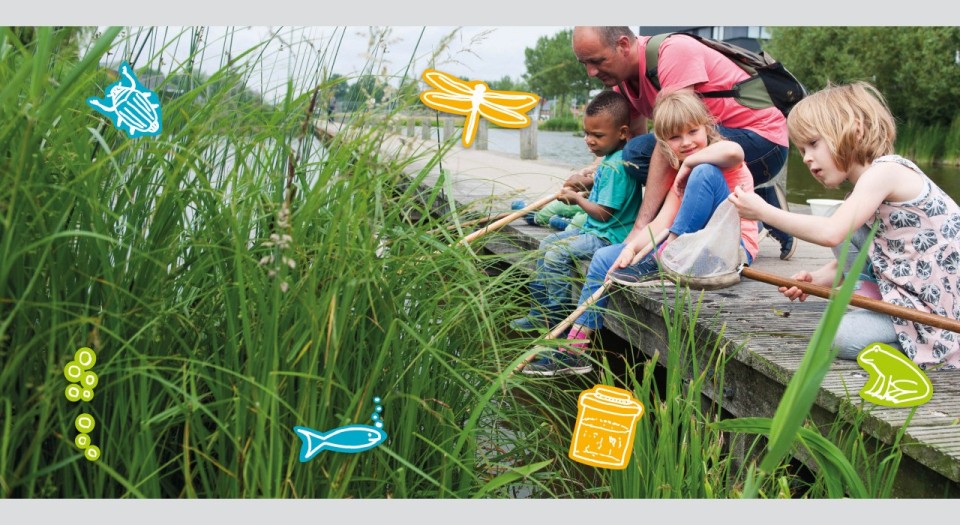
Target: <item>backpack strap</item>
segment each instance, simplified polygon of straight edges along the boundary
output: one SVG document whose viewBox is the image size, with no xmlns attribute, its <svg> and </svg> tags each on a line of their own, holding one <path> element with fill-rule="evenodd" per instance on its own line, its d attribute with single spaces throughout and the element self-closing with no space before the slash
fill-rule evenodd
<svg viewBox="0 0 960 525">
<path fill-rule="evenodd" d="M 648 40 L 645 46 L 645 60 L 646 70 L 645 75 L 658 92 L 661 90 L 658 74 L 658 70 L 659 48 L 665 39 L 675 34 L 680 34 L 694 38 L 702 44 L 706 45 L 703 38 L 689 33 L 666 33 L 653 36 Z M 699 95 L 705 98 L 716 98 L 735 97 L 739 91 L 732 90 L 722 90 L 707 92 L 700 92 Z M 742 68 L 746 66 L 739 66 Z"/>
<path fill-rule="evenodd" d="M 646 67 L 645 76 L 652 84 L 657 91 L 660 91 L 661 87 L 658 76 L 658 66 L 659 50 L 660 46 L 666 38 L 677 33 L 665 33 L 652 36 L 645 45 L 645 63 Z"/>
</svg>

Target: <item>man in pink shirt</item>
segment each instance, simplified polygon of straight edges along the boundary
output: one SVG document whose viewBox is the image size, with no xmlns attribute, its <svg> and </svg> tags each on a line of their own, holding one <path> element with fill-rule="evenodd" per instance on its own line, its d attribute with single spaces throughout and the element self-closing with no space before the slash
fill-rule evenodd
<svg viewBox="0 0 960 525">
<path fill-rule="evenodd" d="M 649 37 L 636 37 L 629 27 L 592 27 L 578 26 L 573 31 L 573 51 L 592 77 L 596 77 L 605 85 L 626 95 L 631 105 L 631 126 L 634 136 L 623 149 L 623 160 L 628 163 L 627 172 L 638 177 L 645 186 L 644 198 L 628 242 L 638 235 L 657 214 L 676 174 L 663 154 L 657 147 L 652 133 L 647 133 L 646 120 L 650 118 L 657 91 L 645 74 L 646 70 L 644 47 Z M 788 152 L 787 118 L 775 107 L 758 110 L 745 107 L 731 97 L 703 99 L 716 120 L 722 136 L 741 145 L 745 154 L 745 161 L 757 186 L 767 182 L 778 173 L 786 161 Z M 723 55 L 684 35 L 672 35 L 663 42 L 659 49 L 658 78 L 663 91 L 688 89 L 698 92 L 727 90 L 738 81 L 748 78 L 748 74 Z M 768 226 L 771 235 L 781 243 L 781 259 L 789 259 L 794 253 L 796 244 L 792 236 Z M 770 186 L 755 191 L 774 206 L 786 208 L 786 202 L 781 202 L 774 187 Z"/>
</svg>

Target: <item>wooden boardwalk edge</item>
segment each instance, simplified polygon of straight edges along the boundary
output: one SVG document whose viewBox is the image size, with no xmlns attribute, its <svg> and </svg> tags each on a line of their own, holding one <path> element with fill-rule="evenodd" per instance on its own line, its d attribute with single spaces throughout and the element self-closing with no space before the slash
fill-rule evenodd
<svg viewBox="0 0 960 525">
<path fill-rule="evenodd" d="M 825 309 L 826 301 L 811 298 L 804 303 L 791 303 L 781 296 L 774 286 L 746 280 L 732 287 L 708 292 L 691 291 L 692 299 L 701 301 L 697 322 L 698 340 L 713 341 L 720 337 L 721 343 L 731 349 L 739 349 L 725 368 L 725 392 L 708 395 L 737 417 L 772 417 L 791 377 L 798 368 L 810 338 Z M 960 372 L 931 373 L 935 393 L 933 399 L 918 408 L 903 438 L 904 461 L 917 463 L 904 466 L 898 486 L 906 487 L 910 497 L 960 496 Z M 911 410 L 876 406 L 862 400 L 858 394 L 869 376 L 856 362 L 837 360 L 823 382 L 811 417 L 819 425 L 829 424 L 842 407 L 863 416 L 862 429 L 883 443 L 892 443 Z M 661 308 L 672 309 L 674 297 L 673 285 L 669 284 L 666 289 L 617 287 L 613 290 L 605 321 L 606 328 L 649 357 L 658 352 L 661 364 L 666 364 L 666 346 L 662 337 L 667 331 Z M 503 231 L 513 238 L 489 243 L 485 247 L 493 253 L 508 255 L 525 247 L 533 247 L 550 231 L 517 221 Z M 774 242 L 767 240 L 766 252 L 778 249 Z"/>
<path fill-rule="evenodd" d="M 733 287 L 704 293 L 697 325 L 706 341 L 717 337 L 722 327 L 723 341 L 733 348 L 742 347 L 726 367 L 722 406 L 738 417 L 772 416 L 792 375 L 797 369 L 827 302 L 813 297 L 803 303 L 786 301 L 774 286 L 745 279 Z M 960 371 L 929 374 L 934 387 L 934 397 L 917 410 L 904 435 L 904 455 L 896 496 L 901 497 L 960 497 Z M 502 194 L 516 196 L 517 188 L 526 188 L 526 198 L 531 201 L 551 190 L 567 171 L 545 162 L 518 161 L 498 154 L 462 150 L 444 158 L 444 166 L 455 177 L 453 201 L 462 209 L 477 195 Z M 857 394 L 869 376 L 853 361 L 836 361 L 825 379 L 810 417 L 819 425 L 833 420 L 842 407 L 863 415 L 862 429 L 880 442 L 891 443 L 910 413 L 910 409 L 879 407 L 862 401 Z M 650 289 L 644 291 L 618 290 L 613 293 L 605 320 L 607 328 L 649 357 L 659 350 L 661 357 L 666 356 L 661 337 L 666 331 L 662 315 L 662 295 Z M 754 268 L 788 277 L 800 269 L 815 269 L 832 257 L 829 250 L 802 242 L 791 262 L 779 261 L 779 245 L 768 236 L 763 242 Z M 488 251 L 509 257 L 538 247 L 539 240 L 552 231 L 517 220 L 481 243 Z M 421 155 L 432 146 L 412 137 L 387 137 L 381 144 L 382 156 Z M 336 135 L 341 130 L 321 121 L 317 134 Z M 407 175 L 414 176 L 427 163 L 418 162 L 411 164 Z M 479 183 L 492 184 L 496 189 L 483 189 Z"/>
</svg>

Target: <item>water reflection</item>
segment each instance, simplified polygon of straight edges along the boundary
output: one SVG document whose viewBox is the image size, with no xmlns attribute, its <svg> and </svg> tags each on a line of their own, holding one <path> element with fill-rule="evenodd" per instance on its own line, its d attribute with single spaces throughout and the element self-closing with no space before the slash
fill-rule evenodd
<svg viewBox="0 0 960 525">
<path fill-rule="evenodd" d="M 571 132 L 540 131 L 537 138 L 539 158 L 569 165 L 571 169 L 588 165 L 594 159 L 585 146 L 582 138 Z M 788 199 L 794 203 L 804 203 L 811 198 L 829 198 L 842 199 L 853 187 L 846 183 L 839 188 L 831 190 L 823 187 L 812 177 L 795 150 L 792 147 L 788 162 Z M 920 165 L 921 169 L 949 195 L 960 202 L 960 168 L 952 166 L 940 166 Z M 490 128 L 489 133 L 489 150 L 519 156 L 519 130 L 496 129 Z"/>
<path fill-rule="evenodd" d="M 791 202 L 804 204 L 807 198 L 824 198 L 841 199 L 852 190 L 852 184 L 844 183 L 837 189 L 826 189 L 812 177 L 803 162 L 801 157 L 794 148 L 792 148 L 788 160 L 788 197 Z M 960 168 L 949 166 L 935 166 L 918 164 L 920 168 L 938 185 L 955 200 L 960 202 Z"/>
</svg>

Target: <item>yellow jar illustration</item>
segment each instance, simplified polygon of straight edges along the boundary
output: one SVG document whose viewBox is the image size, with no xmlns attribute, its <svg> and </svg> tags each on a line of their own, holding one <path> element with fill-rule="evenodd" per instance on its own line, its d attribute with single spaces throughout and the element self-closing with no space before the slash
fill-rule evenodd
<svg viewBox="0 0 960 525">
<path fill-rule="evenodd" d="M 644 412 L 643 404 L 633 397 L 631 392 L 615 387 L 598 385 L 593 388 L 582 392 L 578 399 L 578 415 L 568 455 L 572 460 L 596 467 L 614 469 L 626 469 L 632 453 L 636 425 Z"/>
</svg>

